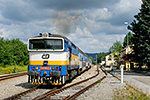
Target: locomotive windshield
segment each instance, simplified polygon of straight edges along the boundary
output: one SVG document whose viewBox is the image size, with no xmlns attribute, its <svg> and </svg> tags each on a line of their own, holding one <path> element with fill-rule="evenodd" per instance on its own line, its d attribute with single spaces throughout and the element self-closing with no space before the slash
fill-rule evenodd
<svg viewBox="0 0 150 100">
<path fill-rule="evenodd" d="M 33 50 L 37 49 L 35 50 L 42 49 L 53 49 L 51 50 L 58 49 L 63 49 L 63 44 L 62 39 L 32 39 L 30 40 L 29 41 L 29 49 Z"/>
</svg>

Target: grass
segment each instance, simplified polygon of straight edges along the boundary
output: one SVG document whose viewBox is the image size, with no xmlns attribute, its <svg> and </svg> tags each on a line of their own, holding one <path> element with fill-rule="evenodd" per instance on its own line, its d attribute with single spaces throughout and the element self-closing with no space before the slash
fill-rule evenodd
<svg viewBox="0 0 150 100">
<path fill-rule="evenodd" d="M 101 83 L 101 80 L 98 80 L 98 83 Z"/>
<path fill-rule="evenodd" d="M 133 87 L 129 85 L 127 85 L 124 89 L 118 90 L 114 90 L 114 95 L 113 99 L 116 100 L 150 100 L 150 96 L 147 95 L 141 91 L 140 91 L 136 88 Z"/>
<path fill-rule="evenodd" d="M 8 66 L 4 67 L 0 66 L 0 75 L 6 74 L 10 74 L 15 73 L 27 71 L 28 67 L 27 65 L 21 66 L 16 65 L 12 66 Z"/>
</svg>

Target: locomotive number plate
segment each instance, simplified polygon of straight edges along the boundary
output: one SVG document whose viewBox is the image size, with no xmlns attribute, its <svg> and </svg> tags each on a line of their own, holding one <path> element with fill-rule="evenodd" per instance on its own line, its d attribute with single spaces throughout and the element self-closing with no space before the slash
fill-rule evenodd
<svg viewBox="0 0 150 100">
<path fill-rule="evenodd" d="M 40 70 L 51 70 L 51 67 L 40 67 Z"/>
</svg>

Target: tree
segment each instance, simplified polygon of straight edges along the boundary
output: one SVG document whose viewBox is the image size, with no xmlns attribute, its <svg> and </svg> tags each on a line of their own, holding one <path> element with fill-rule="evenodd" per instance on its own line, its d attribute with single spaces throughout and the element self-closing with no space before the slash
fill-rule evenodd
<svg viewBox="0 0 150 100">
<path fill-rule="evenodd" d="M 121 41 L 117 41 L 110 47 L 109 52 L 110 53 L 112 53 L 112 55 L 110 55 L 110 59 L 112 59 L 111 56 L 115 57 L 114 58 L 114 61 L 115 59 L 118 64 L 118 60 L 122 57 L 120 57 L 121 54 L 120 53 L 123 47 Z"/>
<path fill-rule="evenodd" d="M 127 45 L 127 36 L 128 38 L 128 45 L 132 43 L 131 40 L 133 38 L 133 34 L 130 32 L 129 31 L 128 36 L 126 35 L 124 39 L 123 45 L 124 49 Z"/>
<path fill-rule="evenodd" d="M 117 41 L 110 47 L 109 52 L 109 53 L 116 52 L 114 51 L 120 52 L 122 49 L 122 45 L 121 41 Z"/>
<path fill-rule="evenodd" d="M 4 38 L 1 38 L 0 36 L 0 64 L 3 65 L 4 65 L 3 62 L 5 51 L 5 49 Z"/>
<path fill-rule="evenodd" d="M 104 52 L 100 52 L 97 57 L 97 63 L 102 63 L 100 62 L 105 61 L 105 56 L 109 55 L 108 54 Z"/>
<path fill-rule="evenodd" d="M 133 45 L 134 43 L 133 50 L 134 50 L 133 57 L 135 61 L 139 63 L 140 66 L 146 64 L 149 68 L 150 70 L 150 0 L 141 0 L 143 1 L 143 5 L 142 3 L 140 11 L 137 15 L 134 16 L 135 18 L 128 28 L 130 30 L 133 32 L 134 32 L 132 40 Z"/>
<path fill-rule="evenodd" d="M 92 57 L 88 57 L 92 60 L 92 64 L 96 64 L 95 63 Z"/>
<path fill-rule="evenodd" d="M 18 39 L 16 39 L 8 40 L 10 39 L 4 40 L 4 38 L 0 38 L 0 55 L 1 53 L 0 58 L 0 65 L 4 66 L 7 65 L 26 65 L 30 62 L 28 61 L 29 57 L 29 54 L 27 50 L 27 45 L 23 43 L 23 42 Z"/>
</svg>

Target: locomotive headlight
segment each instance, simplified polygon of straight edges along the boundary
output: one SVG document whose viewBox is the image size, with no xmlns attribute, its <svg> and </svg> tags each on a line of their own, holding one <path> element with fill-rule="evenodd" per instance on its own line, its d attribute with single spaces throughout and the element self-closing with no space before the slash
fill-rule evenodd
<svg viewBox="0 0 150 100">
<path fill-rule="evenodd" d="M 45 31 L 42 35 L 42 37 L 49 37 L 49 34 L 46 32 Z"/>
<path fill-rule="evenodd" d="M 55 70 L 55 67 L 51 68 L 54 70 Z"/>
<path fill-rule="evenodd" d="M 38 70 L 38 67 L 34 68 L 37 70 Z"/>
</svg>

